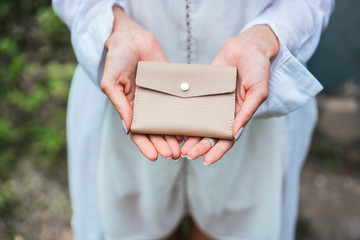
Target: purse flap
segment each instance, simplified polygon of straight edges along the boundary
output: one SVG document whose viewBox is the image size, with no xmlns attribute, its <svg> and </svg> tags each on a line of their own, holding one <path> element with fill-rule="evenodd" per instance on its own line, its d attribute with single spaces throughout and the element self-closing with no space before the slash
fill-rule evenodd
<svg viewBox="0 0 360 240">
<path fill-rule="evenodd" d="M 236 85 L 236 77 L 237 71 L 236 67 L 220 66 L 213 66 L 193 64 L 168 63 L 139 61 L 137 66 L 136 83 L 137 86 L 172 95 L 185 98 L 199 96 L 212 95 L 228 93 L 235 91 Z"/>
</svg>

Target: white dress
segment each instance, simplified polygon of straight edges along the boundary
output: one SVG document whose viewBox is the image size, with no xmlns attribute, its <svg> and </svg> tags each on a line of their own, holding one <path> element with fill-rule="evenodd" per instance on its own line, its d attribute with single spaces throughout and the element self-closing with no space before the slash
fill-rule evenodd
<svg viewBox="0 0 360 240">
<path fill-rule="evenodd" d="M 317 114 L 314 97 L 322 88 L 315 78 L 303 66 L 316 49 L 322 29 L 326 26 L 334 4 L 333 0 L 274 0 L 241 1 L 197 0 L 152 1 L 146 0 L 103 1 L 87 0 L 53 0 L 54 9 L 67 24 L 72 34 L 72 41 L 79 64 L 73 79 L 70 95 L 67 120 L 70 188 L 73 211 L 72 223 L 75 239 L 93 240 L 106 239 L 161 239 L 175 229 L 184 215 L 191 215 L 198 226 L 206 233 L 216 239 L 279 239 L 288 240 L 293 238 L 297 211 L 299 176 L 309 145 Z M 219 162 L 207 167 L 202 164 L 202 159 L 173 161 L 160 158 L 157 162 L 153 163 L 145 159 L 128 137 L 123 133 L 118 115 L 99 87 L 104 61 L 104 44 L 111 32 L 113 17 L 111 8 L 114 3 L 120 4 L 129 16 L 156 36 L 170 62 L 209 64 L 227 39 L 256 24 L 268 24 L 280 40 L 280 53 L 272 63 L 268 99 L 263 103 L 247 126 L 241 138 Z"/>
</svg>

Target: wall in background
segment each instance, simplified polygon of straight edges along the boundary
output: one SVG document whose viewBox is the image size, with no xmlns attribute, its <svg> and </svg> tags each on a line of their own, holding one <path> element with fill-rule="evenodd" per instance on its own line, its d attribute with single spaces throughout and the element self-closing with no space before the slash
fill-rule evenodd
<svg viewBox="0 0 360 240">
<path fill-rule="evenodd" d="M 308 66 L 310 70 L 319 80 L 325 87 L 325 92 L 335 92 L 345 83 L 351 81 L 360 85 L 360 16 L 359 12 L 360 8 L 360 0 L 338 0 L 334 11 L 330 20 L 330 24 L 323 34 L 318 48 L 311 60 L 309 61 Z"/>
</svg>

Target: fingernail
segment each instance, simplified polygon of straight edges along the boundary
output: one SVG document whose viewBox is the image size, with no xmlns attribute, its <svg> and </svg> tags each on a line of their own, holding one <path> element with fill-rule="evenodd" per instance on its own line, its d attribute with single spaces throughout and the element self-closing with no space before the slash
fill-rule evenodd
<svg viewBox="0 0 360 240">
<path fill-rule="evenodd" d="M 191 158 L 187 156 L 186 158 L 189 160 L 194 160 L 194 158 Z"/>
<path fill-rule="evenodd" d="M 235 137 L 235 142 L 239 139 L 243 132 L 244 128 L 245 127 L 241 127 L 239 131 L 237 133 Z"/>
<path fill-rule="evenodd" d="M 167 157 L 163 157 L 168 160 L 172 159 L 172 157 L 166 158 Z"/>
<path fill-rule="evenodd" d="M 128 131 L 126 126 L 124 120 L 122 120 L 122 127 L 125 133 L 128 134 Z"/>
<path fill-rule="evenodd" d="M 173 159 L 173 161 L 177 162 L 178 160 L 179 162 L 180 158 L 176 159 Z"/>
<path fill-rule="evenodd" d="M 213 163 L 206 163 L 204 160 L 203 163 L 205 166 L 208 166 L 212 164 Z"/>
<path fill-rule="evenodd" d="M 186 158 L 188 157 L 182 154 L 181 155 L 182 158 Z"/>
</svg>

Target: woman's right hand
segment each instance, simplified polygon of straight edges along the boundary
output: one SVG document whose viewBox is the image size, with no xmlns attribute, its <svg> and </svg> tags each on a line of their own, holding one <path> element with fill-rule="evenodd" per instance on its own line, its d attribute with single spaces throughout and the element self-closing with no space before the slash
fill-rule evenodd
<svg viewBox="0 0 360 240">
<path fill-rule="evenodd" d="M 167 62 L 166 57 L 154 35 L 147 31 L 128 17 L 120 7 L 114 5 L 113 9 L 114 15 L 114 23 L 112 33 L 105 44 L 105 48 L 108 52 L 106 56 L 104 71 L 101 83 L 101 89 L 108 97 L 121 117 L 124 130 L 127 134 L 132 121 L 135 90 L 135 78 L 137 65 L 138 61 L 146 61 Z M 179 159 L 180 155 L 180 148 L 177 140 L 174 136 L 146 135 L 129 133 L 130 137 L 137 146 L 144 156 L 153 161 L 157 159 L 158 153 L 165 158 Z"/>
</svg>

